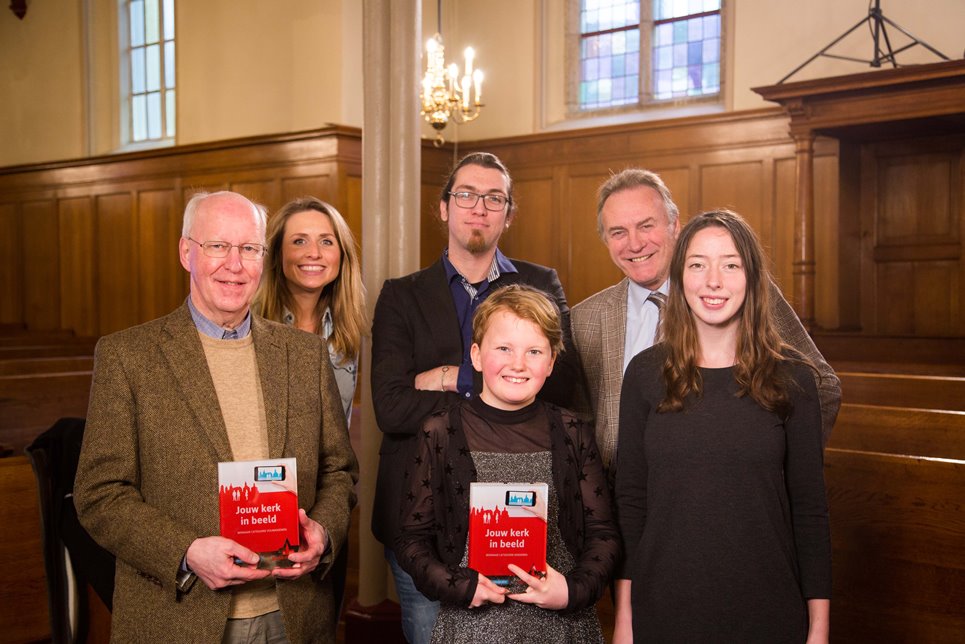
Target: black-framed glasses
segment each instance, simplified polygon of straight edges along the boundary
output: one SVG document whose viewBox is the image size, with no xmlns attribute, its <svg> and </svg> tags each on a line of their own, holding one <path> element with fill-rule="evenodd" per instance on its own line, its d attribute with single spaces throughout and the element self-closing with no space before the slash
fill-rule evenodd
<svg viewBox="0 0 965 644">
<path fill-rule="evenodd" d="M 509 202 L 509 198 L 501 193 L 488 193 L 482 195 L 467 191 L 449 192 L 451 198 L 454 198 L 456 205 L 463 208 L 470 208 L 475 207 L 480 198 L 482 198 L 485 209 L 491 211 L 500 211 L 504 209 Z"/>
<path fill-rule="evenodd" d="M 260 244 L 254 243 L 247 243 L 236 245 L 231 244 L 227 242 L 214 240 L 210 241 L 200 242 L 189 237 L 184 238 L 199 245 L 206 256 L 214 258 L 224 258 L 228 256 L 232 248 L 238 248 L 241 258 L 245 260 L 254 260 L 261 259 L 264 255 L 266 251 L 266 247 Z"/>
</svg>

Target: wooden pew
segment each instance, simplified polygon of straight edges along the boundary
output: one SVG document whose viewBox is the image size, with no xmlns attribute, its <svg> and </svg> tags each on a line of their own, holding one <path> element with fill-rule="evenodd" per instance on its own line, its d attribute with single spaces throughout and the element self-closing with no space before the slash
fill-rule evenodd
<svg viewBox="0 0 965 644">
<path fill-rule="evenodd" d="M 892 407 L 905 407 L 965 411 L 965 377 L 932 375 L 892 374 L 840 371 L 837 374 L 841 380 L 846 402 L 851 403 L 873 404 Z"/>
<path fill-rule="evenodd" d="M 870 405 L 843 403 L 829 442 L 829 448 L 855 451 L 965 460 L 965 412 L 907 408 L 893 408 Z"/>
<path fill-rule="evenodd" d="M 965 632 L 965 477 L 965 462 L 953 461 L 828 448 L 824 459 L 831 518 L 833 558 L 832 640 L 836 642 L 905 642 L 958 643 Z"/>
<path fill-rule="evenodd" d="M 84 371 L 0 376 L 0 442 L 14 449 L 15 453 L 20 453 L 34 438 L 60 418 L 67 416 L 86 417 L 92 377 L 92 372 Z"/>
<path fill-rule="evenodd" d="M 17 643 L 35 642 L 49 640 L 51 632 L 48 618 L 47 595 L 41 545 L 41 530 L 36 481 L 30 463 L 25 456 L 0 458 L 0 567 L 3 571 L 4 580 L 0 588 L 0 637 L 4 642 Z"/>
<path fill-rule="evenodd" d="M 940 378 L 945 384 L 907 376 L 866 377 L 863 373 L 856 377 L 842 377 L 844 400 L 881 401 L 880 405 L 843 403 L 825 455 L 825 473 L 831 517 L 833 578 L 832 639 L 836 642 L 960 642 L 965 629 L 965 491 L 965 411 L 882 405 L 910 400 L 931 407 L 962 401 L 953 399 L 958 379 Z"/>
<path fill-rule="evenodd" d="M 82 355 L 78 356 L 65 356 L 0 359 L 0 376 L 43 374 L 70 372 L 87 372 L 93 370 L 93 357 L 89 355 Z"/>
</svg>

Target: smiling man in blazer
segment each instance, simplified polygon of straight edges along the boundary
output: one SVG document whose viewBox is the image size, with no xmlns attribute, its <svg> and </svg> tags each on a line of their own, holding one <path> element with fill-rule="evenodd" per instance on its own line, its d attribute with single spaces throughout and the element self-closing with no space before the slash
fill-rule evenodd
<svg viewBox="0 0 965 644">
<path fill-rule="evenodd" d="M 74 492 L 80 519 L 95 540 L 118 557 L 111 632 L 114 642 L 245 642 L 264 635 L 264 641 L 334 642 L 337 616 L 328 568 L 346 540 L 358 471 L 326 347 L 319 337 L 261 319 L 248 310 L 262 271 L 266 219 L 264 210 L 237 193 L 195 194 L 186 207 L 178 256 L 190 276 L 190 294 L 184 305 L 163 318 L 102 338 L 96 348 L 94 377 L 84 442 Z M 259 555 L 219 534 L 218 462 L 282 457 L 296 457 L 301 549 L 289 556 L 295 567 L 264 570 L 255 567 Z"/>
<path fill-rule="evenodd" d="M 633 356 L 654 344 L 659 320 L 659 300 L 669 292 L 669 267 L 680 228 L 679 212 L 668 188 L 656 172 L 630 167 L 612 176 L 599 187 L 597 203 L 597 230 L 614 263 L 625 275 L 624 279 L 577 304 L 572 311 L 572 326 L 574 342 L 582 360 L 588 396 L 593 415 L 598 446 L 607 469 L 616 462 L 619 410 L 624 371 Z M 824 359 L 776 285 L 770 283 L 771 298 L 781 339 L 810 359 L 817 369 L 817 382 L 821 406 L 823 436 L 826 444 L 840 406 L 840 381 Z"/>
<path fill-rule="evenodd" d="M 372 385 L 374 411 L 383 436 L 372 524 L 373 534 L 386 546 L 386 557 L 393 572 L 402 609 L 403 629 L 410 644 L 428 642 L 439 605 L 420 595 L 408 574 L 400 568 L 391 549 L 398 532 L 405 468 L 423 419 L 436 409 L 479 393 L 478 379 L 469 359 L 473 311 L 494 289 L 508 284 L 523 283 L 547 292 L 561 310 L 565 349 L 540 393 L 540 398 L 568 407 L 581 379 L 578 357 L 572 346 L 567 302 L 555 270 L 532 263 L 505 257 L 496 246 L 515 216 L 512 179 L 503 163 L 495 155 L 480 152 L 467 155 L 455 165 L 440 195 L 439 213 L 448 230 L 448 245 L 441 258 L 427 268 L 400 278 L 386 280 L 378 300 L 373 320 Z"/>
</svg>

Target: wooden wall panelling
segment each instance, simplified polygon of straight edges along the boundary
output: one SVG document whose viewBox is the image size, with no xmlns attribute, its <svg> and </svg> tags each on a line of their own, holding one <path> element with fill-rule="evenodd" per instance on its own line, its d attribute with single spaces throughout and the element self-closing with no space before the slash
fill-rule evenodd
<svg viewBox="0 0 965 644">
<path fill-rule="evenodd" d="M 453 153 L 453 147 L 448 144 L 438 149 L 428 141 L 423 141 L 421 164 L 420 231 L 420 266 L 425 267 L 438 260 L 447 243 L 447 234 L 445 226 L 439 219 L 439 196 L 451 169 L 458 159 Z M 455 153 L 460 157 L 472 150 L 461 150 Z"/>
<path fill-rule="evenodd" d="M 421 187 L 420 226 L 420 267 L 427 267 L 440 258 L 441 254 L 447 243 L 447 235 L 445 225 L 439 218 L 439 192 L 443 186 L 423 182 Z"/>
<path fill-rule="evenodd" d="M 691 180 L 699 175 L 698 168 L 695 163 L 693 166 L 687 165 L 680 167 L 661 165 L 646 165 L 641 167 L 657 172 L 670 190 L 674 202 L 678 207 L 680 218 L 682 224 L 689 220 L 692 215 L 699 211 L 699 192 L 696 181 Z"/>
<path fill-rule="evenodd" d="M 720 165 L 716 164 L 703 165 L 700 170 L 700 210 L 707 210 L 715 208 L 728 208 L 737 212 L 753 227 L 764 245 L 770 250 L 771 223 L 764 214 L 763 186 L 765 173 L 763 161 L 744 161 Z"/>
<path fill-rule="evenodd" d="M 547 266 L 558 266 L 561 262 L 561 254 L 558 250 L 560 237 L 558 222 L 560 218 L 559 209 L 553 199 L 554 188 L 551 168 L 548 173 L 543 168 L 544 172 L 521 172 L 514 176 L 514 192 L 516 197 L 518 208 L 509 228 L 504 231 L 499 243 L 500 248 L 508 257 L 521 259 Z"/>
<path fill-rule="evenodd" d="M 868 228 L 873 231 L 873 241 L 865 246 L 862 269 L 871 273 L 869 280 L 873 286 L 871 309 L 866 311 L 876 332 L 895 335 L 953 336 L 961 333 L 962 304 L 960 296 L 963 277 L 962 248 L 962 153 L 965 148 L 965 138 L 959 136 L 867 144 L 861 158 L 865 167 L 862 177 L 862 204 L 874 204 L 865 211 Z"/>
<path fill-rule="evenodd" d="M 555 267 L 567 298 L 567 302 L 571 307 L 577 303 L 565 287 L 571 283 L 572 255 L 571 230 L 575 221 L 585 221 L 586 214 L 582 212 L 576 212 L 566 200 L 566 195 L 569 188 L 569 168 L 559 165 L 553 165 L 552 171 L 550 204 L 553 210 L 554 231 L 555 239 L 554 246 L 557 256 Z M 591 223 L 592 233 L 595 237 L 595 223 Z"/>
<path fill-rule="evenodd" d="M 200 192 L 214 192 L 231 189 L 228 183 L 215 178 L 207 177 L 187 177 L 181 182 L 181 201 L 178 208 L 177 217 L 179 222 L 183 222 L 183 212 L 187 204 L 194 195 Z"/>
<path fill-rule="evenodd" d="M 19 208 L 17 202 L 0 203 L 0 286 L 0 324 L 19 325 L 23 324 L 23 282 L 21 250 L 22 246 Z"/>
<path fill-rule="evenodd" d="M 566 267 L 567 281 L 563 284 L 571 307 L 597 292 L 616 283 L 623 278 L 623 274 L 612 262 L 607 248 L 597 231 L 596 214 L 596 191 L 609 175 L 608 169 L 597 164 L 568 167 L 564 196 L 560 203 L 569 213 L 569 225 L 567 229 L 568 263 Z"/>
<path fill-rule="evenodd" d="M 127 328 L 139 323 L 140 299 L 143 294 L 138 285 L 138 275 L 145 272 L 146 266 L 141 262 L 136 227 L 137 221 L 131 192 L 98 195 L 94 198 L 96 218 L 95 252 L 88 257 L 95 267 L 95 289 L 97 296 L 97 332 L 89 335 L 102 335 Z"/>
<path fill-rule="evenodd" d="M 958 296 L 962 277 L 962 263 L 957 261 L 933 261 L 913 262 L 912 267 L 912 292 L 915 298 L 910 302 L 913 318 L 911 335 L 934 336 L 948 336 L 957 335 L 959 331 L 959 316 L 961 309 Z"/>
<path fill-rule="evenodd" d="M 362 244 L 362 176 L 350 175 L 346 177 L 344 185 L 346 207 L 340 211 L 348 222 L 360 251 Z M 359 256 L 361 261 L 361 252 Z"/>
<path fill-rule="evenodd" d="M 816 151 L 813 163 L 814 183 L 815 249 L 816 274 L 815 279 L 815 317 L 818 327 L 834 329 L 840 327 L 840 314 L 838 307 L 839 282 L 841 273 L 839 263 L 840 255 L 838 249 L 840 243 L 841 229 L 838 189 L 838 159 L 836 154 L 820 154 L 821 145 L 816 145 Z M 788 297 L 792 296 L 791 282 L 787 282 L 788 286 L 786 293 Z M 789 238 L 793 253 L 793 232 Z M 788 213 L 793 224 L 793 209 Z"/>
<path fill-rule="evenodd" d="M 867 228 L 862 210 L 862 192 L 861 145 L 848 141 L 840 141 L 837 158 L 838 168 L 837 178 L 838 214 L 838 245 L 837 249 L 838 267 L 837 280 L 833 283 L 837 290 L 836 307 L 838 314 L 838 328 L 844 331 L 860 331 L 862 324 L 862 309 L 864 297 L 862 279 L 862 259 Z"/>
<path fill-rule="evenodd" d="M 183 302 L 188 292 L 188 275 L 179 262 L 179 243 L 181 232 L 183 209 L 178 201 L 179 191 L 172 187 L 167 189 L 140 190 L 137 195 L 136 234 L 135 245 L 139 258 L 135 270 L 138 294 L 138 321 L 152 320 L 173 310 Z"/>
<path fill-rule="evenodd" d="M 879 201 L 876 189 L 877 182 L 875 158 L 870 145 L 862 144 L 859 150 L 859 167 L 860 195 L 858 213 L 861 223 L 860 268 L 860 329 L 867 334 L 876 334 L 880 332 L 877 323 L 877 275 L 873 259 L 876 243 L 876 213 Z"/>
<path fill-rule="evenodd" d="M 269 213 L 276 209 L 281 202 L 280 189 L 279 181 L 275 178 L 260 178 L 255 179 L 241 180 L 242 181 L 234 180 L 229 183 L 229 190 L 239 193 L 256 203 L 264 206 L 268 208 Z"/>
<path fill-rule="evenodd" d="M 795 158 L 791 157 L 774 160 L 773 169 L 774 176 L 773 211 L 772 246 L 770 250 L 771 268 L 774 279 L 783 292 L 785 298 L 791 303 L 793 296 L 793 249 L 794 215 L 796 192 Z"/>
<path fill-rule="evenodd" d="M 62 259 L 60 227 L 56 200 L 26 201 L 21 206 L 23 301 L 23 322 L 30 330 L 52 330 L 64 328 L 61 324 L 61 276 L 60 263 Z"/>
<path fill-rule="evenodd" d="M 339 210 L 339 206 L 334 203 L 338 196 L 335 189 L 335 181 L 330 173 L 320 173 L 307 176 L 286 176 L 281 178 L 281 194 L 277 204 L 273 204 L 271 209 L 273 214 L 285 204 L 294 199 L 305 196 L 313 196 L 330 203 Z"/>
<path fill-rule="evenodd" d="M 60 285 L 61 313 L 60 328 L 71 330 L 82 336 L 98 336 L 98 295 L 95 285 L 94 257 L 96 252 L 95 237 L 97 233 L 92 201 L 89 196 L 59 199 L 58 208 L 60 227 Z"/>
<path fill-rule="evenodd" d="M 882 201 L 878 215 L 879 219 L 877 241 L 878 245 L 903 245 L 946 241 L 950 235 L 957 236 L 957 222 L 951 210 L 954 154 L 917 153 L 905 153 L 904 146 L 895 151 L 889 146 L 874 146 L 878 159 L 878 179 L 876 188 Z"/>
</svg>

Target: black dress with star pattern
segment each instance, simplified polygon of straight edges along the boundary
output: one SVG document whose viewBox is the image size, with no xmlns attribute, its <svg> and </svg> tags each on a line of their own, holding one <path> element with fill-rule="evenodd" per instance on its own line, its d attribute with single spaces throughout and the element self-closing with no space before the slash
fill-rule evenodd
<svg viewBox="0 0 965 644">
<path fill-rule="evenodd" d="M 429 598 L 468 607 L 476 590 L 478 572 L 460 565 L 466 547 L 469 511 L 469 484 L 478 478 L 471 452 L 532 453 L 549 450 L 552 456 L 553 481 L 559 496 L 558 524 L 565 544 L 576 563 L 566 575 L 569 599 L 566 611 L 579 610 L 592 605 L 601 597 L 623 552 L 602 464 L 595 442 L 593 428 L 568 411 L 538 400 L 521 410 L 504 411 L 489 406 L 477 397 L 434 413 L 425 419 L 417 447 L 400 483 L 404 488 L 400 534 L 394 546 L 400 564 L 412 576 L 417 588 Z"/>
</svg>

